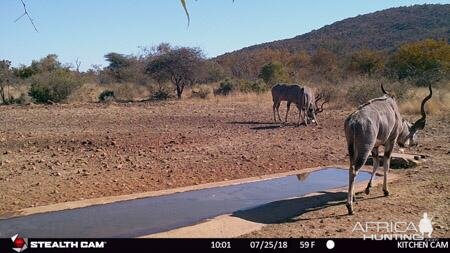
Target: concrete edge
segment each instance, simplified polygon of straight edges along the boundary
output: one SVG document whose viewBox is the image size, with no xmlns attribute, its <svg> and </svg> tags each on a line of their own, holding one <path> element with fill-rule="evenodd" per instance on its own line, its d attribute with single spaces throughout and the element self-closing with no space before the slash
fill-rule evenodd
<svg viewBox="0 0 450 253">
<path fill-rule="evenodd" d="M 253 222 L 237 217 L 232 216 L 231 214 L 221 215 L 201 223 L 189 226 L 179 228 L 163 232 L 141 236 L 138 238 L 231 238 L 236 237 L 262 229 L 262 228 L 268 224 Z M 366 182 L 362 182 L 355 184 L 355 192 L 362 192 L 366 187 Z M 328 192 L 347 192 L 347 187 L 340 187 L 328 190 Z M 397 175 L 390 173 L 388 178 L 388 182 L 392 182 L 400 178 Z M 382 183 L 384 178 L 380 177 L 381 178 L 375 178 L 373 182 L 373 187 Z M 317 195 L 321 193 L 311 193 L 301 197 L 305 197 Z M 363 171 L 370 171 L 366 167 Z M 343 207 L 346 213 L 347 208 Z"/>
</svg>

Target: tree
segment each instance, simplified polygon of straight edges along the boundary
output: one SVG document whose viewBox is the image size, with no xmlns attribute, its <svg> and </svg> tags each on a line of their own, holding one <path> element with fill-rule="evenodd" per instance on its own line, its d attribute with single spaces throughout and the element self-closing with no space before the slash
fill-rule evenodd
<svg viewBox="0 0 450 253">
<path fill-rule="evenodd" d="M 16 68 L 13 68 L 13 72 L 15 76 L 22 79 L 26 79 L 32 76 L 32 75 L 36 74 L 35 70 L 32 69 L 31 66 L 22 65 Z"/>
<path fill-rule="evenodd" d="M 205 62 L 204 66 L 204 70 L 205 72 L 201 81 L 201 83 L 207 83 L 218 82 L 226 78 L 226 73 L 225 75 L 224 70 L 221 65 L 220 66 L 217 62 L 210 60 L 209 60 Z"/>
<path fill-rule="evenodd" d="M 311 63 L 314 68 L 313 70 L 320 76 L 330 81 L 335 81 L 338 75 L 338 63 L 337 57 L 334 53 L 329 50 L 321 48 L 320 48 L 312 55 L 311 59 Z"/>
<path fill-rule="evenodd" d="M 310 56 L 306 51 L 300 51 L 302 52 L 291 54 L 293 55 L 289 56 L 287 62 L 288 72 L 291 79 L 299 80 L 303 79 L 302 77 L 306 76 L 305 72 L 310 64 L 311 57 Z"/>
<path fill-rule="evenodd" d="M 450 73 L 450 45 L 445 41 L 440 41 L 429 39 L 421 41 L 403 44 L 391 57 L 387 65 L 387 71 L 390 76 L 399 79 L 411 79 L 415 81 L 417 85 L 425 86 L 440 80 L 444 77 L 448 77 Z"/>
<path fill-rule="evenodd" d="M 37 73 L 49 72 L 62 68 L 62 64 L 59 62 L 58 57 L 56 54 L 50 54 L 43 58 L 42 58 L 38 61 L 32 61 L 31 68 Z"/>
<path fill-rule="evenodd" d="M 349 66 L 349 70 L 352 71 L 357 72 L 361 74 L 366 74 L 370 77 L 376 72 L 381 70 L 384 66 L 384 58 L 382 54 L 378 52 L 365 49 L 367 50 L 362 50 L 351 55 L 350 60 Z"/>
<path fill-rule="evenodd" d="M 188 86 L 192 86 L 196 81 L 200 79 L 203 73 L 202 68 L 205 61 L 202 51 L 198 48 L 180 47 L 181 48 L 176 48 L 156 56 L 149 62 L 146 68 L 146 73 L 159 83 L 170 81 L 176 86 L 176 91 L 178 99 L 180 99 L 185 87 Z"/>
<path fill-rule="evenodd" d="M 2 101 L 3 104 L 8 104 L 10 103 L 12 99 L 7 96 L 5 88 L 10 84 L 10 81 L 12 77 L 12 72 L 10 68 L 11 62 L 7 60 L 1 60 L 0 63 L 0 97 Z"/>
<path fill-rule="evenodd" d="M 110 64 L 105 68 L 109 71 L 110 71 L 116 81 L 124 81 L 126 78 L 126 68 L 130 67 L 132 65 L 132 61 L 131 57 L 121 54 L 113 52 L 109 53 L 104 56 L 106 60 Z"/>
<path fill-rule="evenodd" d="M 262 67 L 260 72 L 259 77 L 264 80 L 264 82 L 268 85 L 272 85 L 276 83 L 277 82 L 286 80 L 285 79 L 285 72 L 282 64 L 278 62 L 274 61 L 267 64 Z"/>
<path fill-rule="evenodd" d="M 28 66 L 22 65 L 16 68 L 13 68 L 13 72 L 15 76 L 20 78 L 22 79 L 26 79 L 32 76 L 40 73 L 51 72 L 60 69 L 64 68 L 60 62 L 59 63 L 58 56 L 55 54 L 50 54 L 45 57 L 38 60 L 33 60 L 29 67 Z"/>
</svg>

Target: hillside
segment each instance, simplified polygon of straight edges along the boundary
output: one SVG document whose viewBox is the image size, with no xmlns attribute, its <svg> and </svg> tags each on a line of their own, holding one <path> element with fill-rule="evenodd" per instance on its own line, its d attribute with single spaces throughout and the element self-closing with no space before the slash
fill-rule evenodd
<svg viewBox="0 0 450 253">
<path fill-rule="evenodd" d="M 292 53 L 296 53 L 304 50 L 308 52 L 312 52 L 319 48 L 324 48 L 330 50 L 339 55 L 350 53 L 362 49 L 371 49 L 376 50 L 391 51 L 398 47 L 402 43 L 421 40 L 427 38 L 446 39 L 450 39 L 450 4 L 443 5 L 416 5 L 408 7 L 403 7 L 393 8 L 342 20 L 302 35 L 297 36 L 293 38 L 266 43 L 252 46 L 216 57 L 217 62 L 229 61 L 228 56 L 234 58 L 240 54 L 253 54 L 261 50 L 272 49 Z"/>
</svg>

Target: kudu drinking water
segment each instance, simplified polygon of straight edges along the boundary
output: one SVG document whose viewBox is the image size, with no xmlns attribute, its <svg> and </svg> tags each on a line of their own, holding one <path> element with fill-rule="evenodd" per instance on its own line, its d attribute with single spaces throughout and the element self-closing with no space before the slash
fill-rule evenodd
<svg viewBox="0 0 450 253">
<path fill-rule="evenodd" d="M 275 123 L 277 120 L 276 116 L 278 116 L 278 120 L 282 122 L 279 112 L 279 108 L 282 101 L 287 101 L 287 109 L 285 117 L 285 122 L 287 122 L 288 115 L 290 108 L 291 103 L 295 103 L 299 111 L 299 119 L 298 124 L 300 125 L 302 118 L 306 126 L 308 123 L 308 119 L 314 120 L 317 126 L 316 114 L 323 111 L 323 105 L 327 102 L 322 103 L 321 109 L 318 108 L 317 103 L 322 97 L 320 96 L 314 97 L 314 93 L 312 89 L 308 87 L 302 87 L 298 85 L 294 84 L 291 85 L 287 84 L 277 84 L 272 87 L 273 109 L 273 114 Z"/>
<path fill-rule="evenodd" d="M 324 98 L 322 94 L 316 95 L 314 103 L 311 103 L 309 109 L 307 113 L 307 120 L 311 120 L 313 122 L 317 125 L 318 125 L 317 117 L 316 116 L 324 110 L 323 107 L 327 102 L 328 104 L 328 99 L 325 99 Z M 322 99 L 324 99 L 324 100 L 320 106 L 319 107 L 318 102 Z"/>
<path fill-rule="evenodd" d="M 353 214 L 354 186 L 354 180 L 360 168 L 365 164 L 370 153 L 372 153 L 373 161 L 373 172 L 365 192 L 369 194 L 374 175 L 379 165 L 379 161 L 378 150 L 379 146 L 384 146 L 383 166 L 384 170 L 383 192 L 385 196 L 389 195 L 387 183 L 387 175 L 389 168 L 391 155 L 396 142 L 401 147 L 417 146 L 417 131 L 422 130 L 425 126 L 426 121 L 425 104 L 432 96 L 432 89 L 430 84 L 429 89 L 429 95 L 422 100 L 421 107 L 421 113 L 422 117 L 413 124 L 402 119 L 394 97 L 386 92 L 382 84 L 381 86 L 384 96 L 373 99 L 362 105 L 357 110 L 347 117 L 344 126 L 350 160 L 348 196 L 346 205 L 349 214 Z"/>
</svg>

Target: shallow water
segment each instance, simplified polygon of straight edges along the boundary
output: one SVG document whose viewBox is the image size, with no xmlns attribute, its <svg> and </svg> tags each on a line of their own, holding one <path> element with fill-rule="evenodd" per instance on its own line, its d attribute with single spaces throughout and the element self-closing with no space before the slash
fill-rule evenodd
<svg viewBox="0 0 450 253">
<path fill-rule="evenodd" d="M 0 237 L 9 237 L 17 233 L 24 237 L 40 238 L 67 237 L 135 237 L 170 230 L 176 228 L 195 224 L 216 216 L 253 208 L 276 201 L 302 196 L 311 193 L 344 186 L 348 184 L 348 170 L 328 168 L 308 173 L 234 185 L 177 193 L 166 195 L 118 202 L 75 209 L 58 211 L 0 220 Z M 371 178 L 369 173 L 361 171 L 358 176 L 356 181 L 360 182 Z"/>
</svg>

